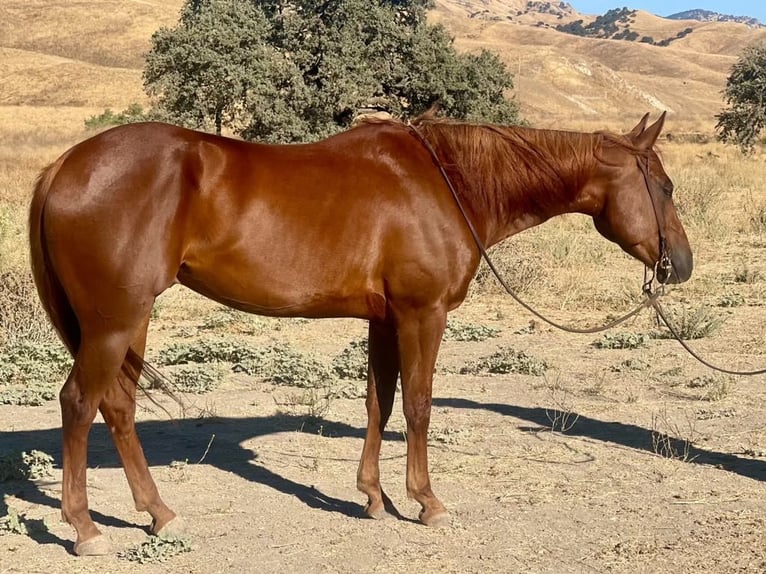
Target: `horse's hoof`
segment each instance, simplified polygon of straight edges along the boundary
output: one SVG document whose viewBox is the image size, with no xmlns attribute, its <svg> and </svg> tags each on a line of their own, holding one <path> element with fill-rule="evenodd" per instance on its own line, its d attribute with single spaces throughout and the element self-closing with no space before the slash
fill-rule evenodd
<svg viewBox="0 0 766 574">
<path fill-rule="evenodd" d="M 113 551 L 112 546 L 107 537 L 101 534 L 82 542 L 74 543 L 74 553 L 79 556 L 101 556 L 111 554 Z"/>
<path fill-rule="evenodd" d="M 387 518 L 391 516 L 386 509 L 384 504 L 381 502 L 374 504 L 368 504 L 365 509 L 365 515 L 370 518 L 376 520 L 382 520 Z"/>
<path fill-rule="evenodd" d="M 177 516 L 168 522 L 161 528 L 154 532 L 156 536 L 167 539 L 174 539 L 181 538 L 187 535 L 186 522 L 181 518 Z"/>
<path fill-rule="evenodd" d="M 431 527 L 445 527 L 450 525 L 451 519 L 449 514 L 445 509 L 441 509 L 434 511 L 422 510 L 419 516 L 420 521 L 425 525 Z"/>
</svg>

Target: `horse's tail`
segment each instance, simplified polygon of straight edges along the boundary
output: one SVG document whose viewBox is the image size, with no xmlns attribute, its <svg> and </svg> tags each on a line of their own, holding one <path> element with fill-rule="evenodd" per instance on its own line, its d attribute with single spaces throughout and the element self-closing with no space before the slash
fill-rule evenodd
<svg viewBox="0 0 766 574">
<path fill-rule="evenodd" d="M 29 217 L 29 235 L 32 272 L 41 303 L 54 328 L 73 357 L 75 357 L 80 344 L 81 332 L 77 317 L 68 299 L 65 291 L 51 263 L 48 252 L 44 226 L 44 218 L 46 201 L 53 182 L 68 154 L 64 154 L 61 158 L 43 170 L 37 180 L 32 199 Z M 143 358 L 130 347 L 122 367 L 131 380 L 137 381 L 140 375 L 148 382 L 148 388 L 159 388 L 172 396 L 167 380 L 157 369 L 145 362 Z"/>
<path fill-rule="evenodd" d="M 75 356 L 79 347 L 81 334 L 78 320 L 54 269 L 52 268 L 48 254 L 44 228 L 44 212 L 48 194 L 54 179 L 65 159 L 66 154 L 43 170 L 37 179 L 32 199 L 29 217 L 29 232 L 31 263 L 32 272 L 42 306 L 56 331 L 71 354 Z"/>
</svg>

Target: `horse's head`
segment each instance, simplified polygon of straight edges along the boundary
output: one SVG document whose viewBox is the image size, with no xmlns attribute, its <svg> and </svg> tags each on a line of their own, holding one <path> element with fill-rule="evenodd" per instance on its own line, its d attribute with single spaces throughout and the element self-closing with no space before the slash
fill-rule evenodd
<svg viewBox="0 0 766 574">
<path fill-rule="evenodd" d="M 648 113 L 631 132 L 622 137 L 605 135 L 597 155 L 596 167 L 585 187 L 585 195 L 590 204 L 595 226 L 604 237 L 616 243 L 625 251 L 651 268 L 656 268 L 660 282 L 678 283 L 686 281 L 691 276 L 693 265 L 692 252 L 672 199 L 673 184 L 665 172 L 658 156 L 654 150 L 654 145 L 662 129 L 665 117 L 664 112 L 657 122 L 647 128 Z"/>
</svg>

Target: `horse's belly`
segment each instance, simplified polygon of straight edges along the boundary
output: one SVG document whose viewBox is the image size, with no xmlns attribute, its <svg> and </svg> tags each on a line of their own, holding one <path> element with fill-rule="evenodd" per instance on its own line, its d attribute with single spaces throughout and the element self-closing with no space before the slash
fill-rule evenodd
<svg viewBox="0 0 766 574">
<path fill-rule="evenodd" d="M 383 319 L 386 313 L 386 300 L 381 289 L 376 289 L 373 281 L 359 273 L 317 273 L 307 269 L 304 273 L 300 269 L 284 267 L 276 271 L 229 264 L 219 261 L 207 266 L 203 266 L 187 263 L 181 266 L 178 275 L 179 282 L 205 296 L 242 311 L 271 316 L 295 317 L 357 317 L 367 319 Z"/>
</svg>

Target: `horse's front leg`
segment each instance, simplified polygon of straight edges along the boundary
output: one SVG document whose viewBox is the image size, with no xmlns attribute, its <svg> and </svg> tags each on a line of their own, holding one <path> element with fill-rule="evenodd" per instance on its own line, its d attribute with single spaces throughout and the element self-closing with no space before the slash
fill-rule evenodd
<svg viewBox="0 0 766 574">
<path fill-rule="evenodd" d="M 440 526 L 449 523 L 449 516 L 445 508 L 432 492 L 428 470 L 427 449 L 427 436 L 430 419 L 432 392 L 433 373 L 439 348 L 446 324 L 446 309 L 439 307 L 427 309 L 411 309 L 397 313 L 397 333 L 399 345 L 403 398 L 403 409 L 407 425 L 407 464 L 406 483 L 408 495 L 421 504 L 422 508 L 419 517 L 424 524 L 431 526 Z"/>
</svg>

